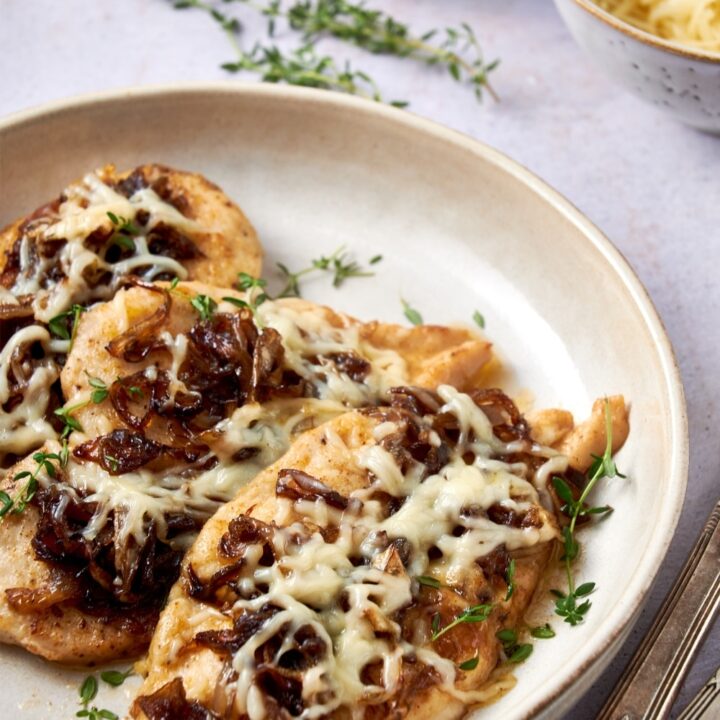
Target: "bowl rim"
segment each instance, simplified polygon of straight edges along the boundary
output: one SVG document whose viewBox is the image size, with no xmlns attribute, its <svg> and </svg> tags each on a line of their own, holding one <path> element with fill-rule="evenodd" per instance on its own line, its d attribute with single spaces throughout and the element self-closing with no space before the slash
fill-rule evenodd
<svg viewBox="0 0 720 720">
<path fill-rule="evenodd" d="M 526 702 L 523 718 L 531 718 L 559 700 L 580 677 L 616 650 L 645 601 L 672 541 L 682 509 L 688 479 L 689 447 L 688 424 L 684 391 L 679 368 L 670 339 L 648 292 L 627 260 L 605 235 L 576 206 L 523 165 L 501 152 L 469 136 L 411 112 L 368 100 L 325 90 L 258 83 L 239 83 L 235 81 L 216 81 L 149 85 L 115 89 L 64 98 L 0 117 L 0 145 L 5 131 L 42 122 L 46 117 L 87 111 L 96 106 L 138 102 L 162 98 L 172 101 L 185 97 L 236 95 L 252 100 L 272 100 L 296 106 L 306 105 L 317 110 L 353 113 L 381 119 L 389 126 L 416 133 L 421 138 L 439 140 L 490 164 L 515 179 L 561 214 L 606 261 L 608 270 L 617 275 L 648 330 L 659 363 L 669 410 L 668 489 L 641 566 L 625 589 L 626 601 L 616 603 L 604 621 L 605 634 L 599 630 L 590 638 L 572 666 L 559 668 L 552 683 L 545 686 L 544 697 Z"/>
<path fill-rule="evenodd" d="M 666 51 L 685 58 L 712 64 L 720 64 L 720 51 L 712 51 L 695 48 L 668 40 L 647 32 L 622 20 L 598 5 L 592 0 L 571 0 L 576 5 L 607 25 L 638 41 L 662 51 Z"/>
</svg>

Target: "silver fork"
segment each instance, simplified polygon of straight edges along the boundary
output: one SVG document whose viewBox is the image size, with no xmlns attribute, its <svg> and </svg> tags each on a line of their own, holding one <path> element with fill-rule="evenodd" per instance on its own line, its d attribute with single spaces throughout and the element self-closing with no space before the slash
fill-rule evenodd
<svg viewBox="0 0 720 720">
<path fill-rule="evenodd" d="M 673 588 L 657 614 L 651 630 L 640 645 L 611 696 L 596 720 L 660 720 L 668 715 L 685 676 L 720 606 L 720 502 L 718 502 Z M 689 714 L 683 720 L 696 720 L 703 715 Z"/>
</svg>

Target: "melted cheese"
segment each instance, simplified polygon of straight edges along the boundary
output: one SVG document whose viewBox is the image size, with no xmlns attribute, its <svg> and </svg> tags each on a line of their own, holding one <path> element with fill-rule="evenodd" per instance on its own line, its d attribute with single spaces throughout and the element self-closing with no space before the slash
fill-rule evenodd
<svg viewBox="0 0 720 720">
<path fill-rule="evenodd" d="M 18 392 L 18 382 L 20 382 L 21 400 L 9 410 L 0 410 L 0 461 L 9 453 L 21 456 L 55 436 L 55 431 L 45 418 L 50 396 L 50 388 L 59 376 L 59 370 L 55 362 L 49 357 L 39 360 L 26 360 L 20 363 L 30 345 L 39 342 L 47 353 L 50 349 L 50 336 L 46 329 L 38 325 L 33 325 L 18 330 L 0 351 L 0 408 L 6 405 L 12 396 Z"/>
<path fill-rule="evenodd" d="M 399 353 L 388 349 L 380 349 L 362 339 L 359 325 L 353 324 L 337 327 L 329 322 L 324 308 L 316 306 L 312 309 L 292 307 L 281 302 L 267 302 L 260 306 L 258 313 L 262 323 L 277 330 L 282 335 L 287 365 L 302 377 L 311 381 L 320 399 L 339 401 L 353 408 L 372 403 L 392 387 L 407 384 L 407 364 Z M 340 371 L 331 363 L 318 364 L 317 357 L 353 351 L 370 362 L 372 370 L 362 383 L 355 382 L 345 373 Z"/>
<path fill-rule="evenodd" d="M 245 592 L 256 590 L 253 600 L 239 599 L 227 614 L 228 622 L 240 612 L 257 610 L 268 604 L 280 609 L 231 659 L 238 680 L 226 689 L 237 715 L 247 714 L 251 720 L 263 720 L 268 715 L 261 692 L 253 683 L 256 650 L 281 630 L 287 629 L 284 640 L 274 659 L 276 663 L 291 644 L 293 633 L 308 625 L 325 641 L 327 652 L 302 678 L 305 709 L 299 717 L 309 719 L 327 715 L 342 707 L 361 718 L 365 701 L 395 691 L 401 678 L 403 658 L 415 656 L 438 673 L 442 689 L 468 703 L 490 699 L 498 688 L 469 692 L 456 689 L 457 669 L 453 662 L 438 655 L 428 644 L 417 647 L 403 640 L 393 616 L 413 600 L 413 576 L 431 574 L 452 583 L 478 559 L 502 544 L 511 550 L 529 547 L 559 537 L 553 518 L 540 507 L 538 495 L 524 464 L 503 462 L 502 457 L 518 449 L 511 443 L 504 443 L 494 436 L 488 419 L 469 397 L 445 385 L 438 390 L 446 403 L 441 411 L 455 415 L 462 430 L 461 439 L 444 468 L 427 478 L 419 462 L 403 473 L 392 456 L 376 441 L 395 429 L 392 423 L 381 423 L 368 443 L 354 450 L 343 447 L 368 474 L 370 485 L 350 494 L 346 512 L 329 507 L 323 500 L 294 502 L 279 498 L 274 523 L 273 546 L 277 561 L 269 567 L 258 565 L 262 547 L 252 545 L 245 556 L 246 573 L 241 581 Z M 483 513 L 463 514 L 465 508 L 486 510 L 497 503 L 522 513 L 534 508 L 541 520 L 538 527 L 519 528 L 494 523 Z M 408 566 L 394 573 L 383 570 L 386 539 L 405 538 L 412 548 Z M 370 497 L 379 491 L 404 500 L 400 509 L 386 518 Z M 362 670 L 376 661 L 381 663 L 382 686 L 367 685 Z M 332 542 L 310 529 L 314 526 L 337 528 L 337 537 Z M 442 550 L 442 560 L 431 561 L 427 553 L 433 546 Z M 323 438 L 329 444 L 342 442 L 328 427 Z M 452 531 L 460 523 L 467 531 L 457 538 Z M 554 454 L 548 448 L 535 447 L 539 456 Z M 362 555 L 368 562 L 357 566 L 350 559 Z M 469 452 L 476 457 L 470 465 L 465 460 Z"/>
</svg>

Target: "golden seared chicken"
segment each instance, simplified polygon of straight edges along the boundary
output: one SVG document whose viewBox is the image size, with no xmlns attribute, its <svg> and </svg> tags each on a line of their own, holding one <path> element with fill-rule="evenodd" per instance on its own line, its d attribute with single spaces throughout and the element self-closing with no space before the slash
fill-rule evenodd
<svg viewBox="0 0 720 720">
<path fill-rule="evenodd" d="M 6 557 L 30 557 L 28 564 L 9 563 L 0 583 L 1 638 L 50 658 L 75 663 L 100 661 L 138 653 L 147 645 L 159 610 L 179 571 L 180 560 L 206 520 L 259 472 L 280 457 L 301 433 L 354 407 L 378 406 L 393 385 L 423 384 L 429 387 L 449 381 L 471 388 L 490 355 L 490 345 L 468 331 L 429 326 L 410 329 L 376 323 L 364 324 L 328 309 L 297 300 L 257 302 L 257 298 L 196 283 L 156 286 L 135 283 L 82 314 L 61 378 L 64 405 L 58 418 L 69 436 L 65 459 L 59 442 L 50 442 L 41 450 L 52 455 L 46 464 L 29 459 L 7 473 L 4 488 L 9 497 L 22 500 L 28 472 L 37 471 L 37 492 L 21 514 L 8 513 L 0 525 L 0 545 Z"/>
<path fill-rule="evenodd" d="M 145 165 L 120 174 L 110 165 L 67 187 L 59 198 L 0 231 L 0 471 L 56 435 L 51 411 L 61 402 L 55 381 L 71 341 L 74 326 L 85 305 L 110 298 L 129 275 L 148 281 L 179 277 L 230 286 L 240 270 L 256 276 L 261 272 L 262 251 L 254 230 L 240 209 L 217 187 L 199 175 L 156 165 Z"/>
<path fill-rule="evenodd" d="M 200 175 L 176 170 L 160 165 L 145 165 L 120 174 L 110 165 L 68 186 L 59 198 L 9 226 L 0 235 L 0 285 L 20 301 L 30 298 L 36 319 L 46 322 L 74 304 L 108 298 L 121 278 L 131 274 L 146 280 L 181 278 L 197 280 L 221 286 L 232 286 L 240 270 L 255 276 L 261 274 L 262 250 L 253 227 L 239 208 L 216 186 Z"/>
<path fill-rule="evenodd" d="M 502 657 L 497 631 L 518 626 L 559 534 L 554 515 L 541 506 L 535 484 L 549 462 L 559 474 L 568 460 L 531 440 L 529 427 L 506 396 L 496 390 L 477 390 L 464 394 L 445 384 L 433 392 L 410 388 L 395 388 L 388 406 L 347 413 L 298 438 L 288 452 L 243 489 L 208 521 L 188 554 L 153 638 L 147 663 L 148 674 L 132 708 L 133 717 L 155 720 L 166 717 L 271 718 L 307 717 L 370 718 L 458 718 L 469 704 L 490 700 L 508 681 L 487 682 Z"/>
</svg>

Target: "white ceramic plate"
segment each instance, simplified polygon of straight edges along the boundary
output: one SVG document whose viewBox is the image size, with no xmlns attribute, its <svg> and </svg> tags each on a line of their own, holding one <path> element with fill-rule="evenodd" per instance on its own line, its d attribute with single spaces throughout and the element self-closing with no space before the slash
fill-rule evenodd
<svg viewBox="0 0 720 720">
<path fill-rule="evenodd" d="M 478 717 L 506 719 L 558 714 L 578 698 L 612 657 L 635 616 L 667 550 L 682 505 L 687 473 L 687 437 L 683 393 L 669 342 L 645 290 L 616 248 L 571 205 L 522 167 L 490 148 L 402 111 L 325 92 L 258 86 L 217 85 L 128 91 L 64 102 L 0 121 L 0 225 L 54 197 L 69 181 L 109 161 L 124 169 L 150 160 L 205 173 L 241 205 L 256 226 L 267 251 L 266 276 L 279 259 L 295 267 L 344 243 L 362 262 L 379 253 L 385 256 L 374 278 L 351 280 L 339 291 L 324 281 L 308 284 L 306 295 L 366 318 L 402 321 L 401 296 L 423 313 L 426 322 L 469 323 L 475 308 L 485 315 L 488 334 L 507 366 L 506 385 L 513 392 L 531 390 L 536 406 L 561 405 L 583 417 L 595 397 L 621 392 L 631 401 L 631 435 L 617 462 L 629 479 L 605 482 L 600 498 L 617 509 L 607 520 L 582 533 L 586 549 L 579 572 L 583 580 L 595 580 L 598 588 L 586 624 L 572 629 L 555 617 L 556 639 L 537 642 L 532 658 L 517 669 L 517 687 L 496 704 L 481 711 Z M 49 665 L 15 649 L 0 649 L 0 717 L 37 718 L 74 716 L 78 686 L 84 675 Z M 127 706 L 128 687 L 102 693 L 98 702 L 121 713 Z"/>
</svg>

